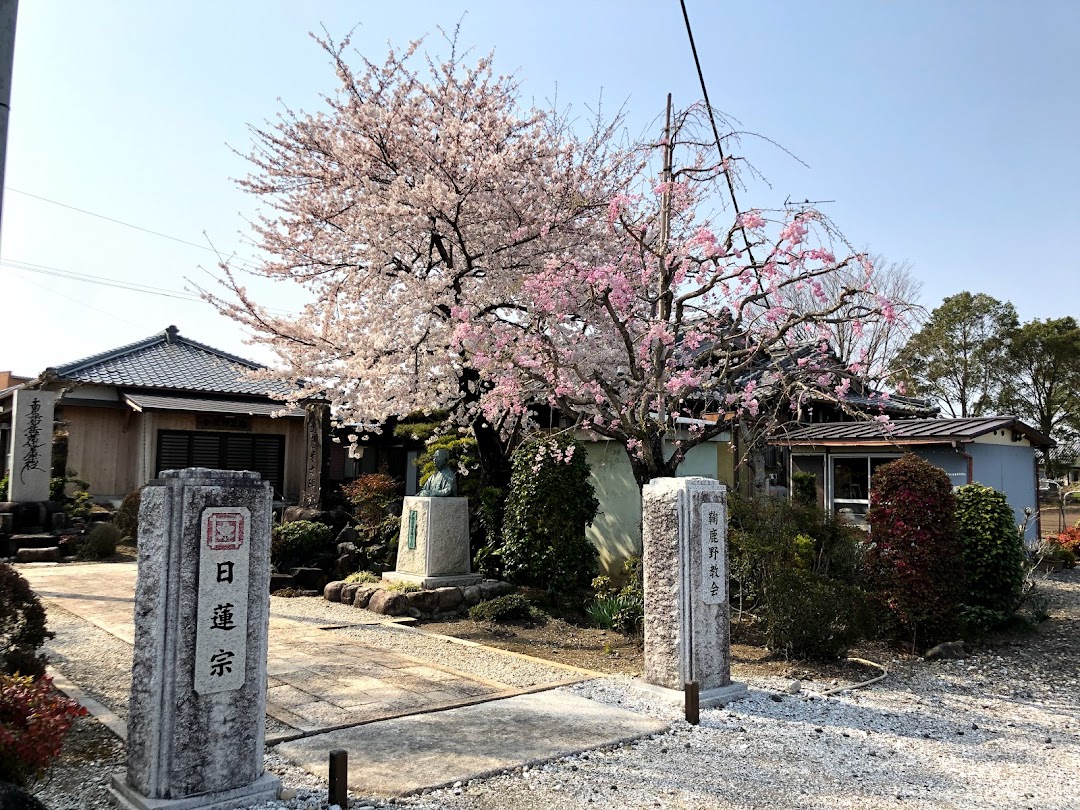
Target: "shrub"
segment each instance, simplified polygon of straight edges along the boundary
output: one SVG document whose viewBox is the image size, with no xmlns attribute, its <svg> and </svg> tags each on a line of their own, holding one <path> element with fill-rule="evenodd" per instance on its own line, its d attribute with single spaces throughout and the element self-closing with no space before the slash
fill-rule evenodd
<svg viewBox="0 0 1080 810">
<path fill-rule="evenodd" d="M 871 503 L 868 515 L 872 542 L 865 561 L 868 580 L 894 638 L 928 646 L 955 633 L 958 606 L 963 595 L 963 548 L 955 524 L 955 500 L 947 474 L 929 462 L 909 454 L 898 460 L 881 466 L 875 471 L 871 485 Z"/>
<path fill-rule="evenodd" d="M 589 468 L 584 447 L 571 436 L 563 435 L 524 443 L 513 453 L 511 487 L 504 514 L 501 558 L 505 575 L 512 582 L 543 587 L 557 600 L 573 595 L 587 588 L 597 571 L 597 551 L 585 536 L 586 529 L 596 515 L 599 505 L 589 478 Z"/>
<path fill-rule="evenodd" d="M 977 483 L 962 487 L 955 493 L 957 527 L 963 546 L 963 560 L 966 577 L 965 609 L 963 613 L 969 624 L 980 631 L 989 631 L 1007 622 L 1019 606 L 1025 575 L 1025 551 L 1014 522 L 1014 514 L 1003 493 Z"/>
<path fill-rule="evenodd" d="M 817 477 L 814 473 L 800 472 L 794 472 L 792 475 L 792 499 L 798 504 L 806 506 L 815 506 L 817 503 Z"/>
<path fill-rule="evenodd" d="M 118 542 L 124 537 L 123 532 L 112 523 L 96 522 L 79 545 L 77 555 L 80 559 L 99 560 L 115 555 Z"/>
<path fill-rule="evenodd" d="M 326 524 L 302 520 L 277 525 L 273 528 L 271 546 L 271 561 L 278 571 L 282 571 L 303 566 L 331 552 L 332 541 L 330 528 Z"/>
<path fill-rule="evenodd" d="M 364 571 L 358 571 L 347 576 L 344 580 L 345 583 L 377 583 L 382 581 L 380 577 L 372 572 Z"/>
<path fill-rule="evenodd" d="M 353 507 L 354 514 L 359 524 L 358 529 L 369 540 L 373 539 L 382 523 L 387 519 L 389 506 L 400 496 L 401 485 L 398 480 L 385 473 L 363 474 L 356 479 L 342 486 L 342 493 Z"/>
<path fill-rule="evenodd" d="M 53 634 L 46 630 L 46 614 L 41 602 L 31 589 L 29 583 L 10 565 L 0 562 L 0 674 L 20 674 L 33 677 L 39 677 L 44 674 L 46 661 L 38 651 L 47 638 L 51 638 Z"/>
<path fill-rule="evenodd" d="M 135 490 L 127 495 L 113 518 L 113 523 L 133 544 L 137 543 L 139 525 L 138 521 L 141 502 L 141 490 Z"/>
<path fill-rule="evenodd" d="M 532 607 L 524 597 L 518 594 L 506 594 L 473 606 L 469 611 L 469 618 L 475 621 L 485 621 L 498 623 L 529 619 L 533 615 Z"/>
<path fill-rule="evenodd" d="M 642 559 L 638 556 L 631 556 L 624 561 L 623 568 L 625 583 L 622 588 L 616 589 L 609 578 L 605 576 L 595 578 L 592 583 L 592 587 L 596 594 L 596 598 L 585 609 L 587 615 L 595 626 L 601 629 L 611 629 L 629 635 L 639 630 L 644 620 L 644 592 L 642 578 Z"/>
<path fill-rule="evenodd" d="M 845 655 L 852 644 L 872 634 L 874 630 L 872 611 L 866 594 L 857 588 L 807 570 L 797 568 L 779 572 L 772 579 L 764 608 L 766 641 L 769 648 L 786 656 L 805 659 L 831 660 Z"/>
<path fill-rule="evenodd" d="M 88 519 L 93 508 L 93 499 L 88 490 L 89 486 L 88 482 L 77 477 L 77 473 L 73 471 L 60 477 L 54 477 L 50 479 L 50 500 L 63 505 L 65 513 L 74 518 Z M 71 496 L 67 494 L 67 484 L 75 484 L 75 491 Z"/>
<path fill-rule="evenodd" d="M 6 501 L 8 496 L 9 476 L 6 474 L 0 478 L 0 501 Z"/>
<path fill-rule="evenodd" d="M 1058 535 L 1057 540 L 1060 545 L 1066 550 L 1072 553 L 1075 557 L 1080 555 L 1080 524 L 1074 527 L 1067 528 Z"/>
<path fill-rule="evenodd" d="M 54 692 L 49 678 L 43 677 L 37 680 L 27 676 L 0 675 L 0 781 L 23 785 L 40 776 L 59 755 L 66 735 L 77 717 L 87 715 L 86 710 L 77 703 Z"/>
<path fill-rule="evenodd" d="M 391 582 L 384 586 L 385 590 L 403 593 L 417 592 L 422 590 L 421 585 L 400 580 Z"/>
</svg>

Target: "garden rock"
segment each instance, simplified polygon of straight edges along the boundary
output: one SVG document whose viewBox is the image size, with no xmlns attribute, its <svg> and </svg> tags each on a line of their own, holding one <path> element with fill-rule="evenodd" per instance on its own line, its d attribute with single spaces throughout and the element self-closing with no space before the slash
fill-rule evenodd
<svg viewBox="0 0 1080 810">
<path fill-rule="evenodd" d="M 16 553 L 16 562 L 20 563 L 41 562 L 59 562 L 62 558 L 62 554 L 60 548 L 56 546 L 51 547 L 37 548 L 20 548 Z"/>
<path fill-rule="evenodd" d="M 480 585 L 475 585 L 466 587 L 462 591 L 463 602 L 465 606 L 473 606 L 479 603 L 482 597 Z"/>
<path fill-rule="evenodd" d="M 407 593 L 410 607 L 420 611 L 423 614 L 432 614 L 438 611 L 439 605 L 439 595 L 437 591 L 431 590 L 423 590 Z"/>
<path fill-rule="evenodd" d="M 356 592 L 364 585 L 361 583 L 343 583 L 339 597 L 339 601 L 344 604 L 353 605 Z"/>
<path fill-rule="evenodd" d="M 327 576 L 320 568 L 304 567 L 292 569 L 292 574 L 295 583 L 295 587 L 306 590 L 312 590 L 321 591 L 325 585 L 327 580 Z"/>
<path fill-rule="evenodd" d="M 273 573 L 270 576 L 270 582 L 269 589 L 270 593 L 285 589 L 294 587 L 294 579 L 290 574 Z"/>
<path fill-rule="evenodd" d="M 342 602 L 342 590 L 346 584 L 344 581 L 334 581 L 327 584 L 323 590 L 323 599 L 330 602 Z"/>
<path fill-rule="evenodd" d="M 924 659 L 928 661 L 938 660 L 959 659 L 966 658 L 963 640 L 946 642 L 937 645 L 929 649 L 924 655 Z"/>
<path fill-rule="evenodd" d="M 512 592 L 514 589 L 510 583 L 497 580 L 484 580 L 479 586 L 481 598 L 485 600 L 494 598 Z"/>
<path fill-rule="evenodd" d="M 357 549 L 355 545 L 359 538 L 359 535 L 355 528 L 351 526 L 347 526 L 338 533 L 336 540 L 338 547 L 339 554 L 342 553 L 342 545 L 347 544 L 353 548 L 349 550 L 354 551 Z"/>
<path fill-rule="evenodd" d="M 409 602 L 404 593 L 379 588 L 371 597 L 367 607 L 371 611 L 379 614 L 393 616 L 402 616 L 408 614 Z"/>
<path fill-rule="evenodd" d="M 353 607 L 360 608 L 367 608 L 372 597 L 380 588 L 370 585 L 366 585 L 357 589 L 351 603 Z"/>
<path fill-rule="evenodd" d="M 794 680 L 789 683 L 785 689 L 786 694 L 797 694 L 801 691 L 802 687 L 802 682 L 799 680 Z"/>
<path fill-rule="evenodd" d="M 455 587 L 445 587 L 439 588 L 434 591 L 438 596 L 438 612 L 452 612 L 457 610 L 461 605 L 463 601 L 462 589 Z"/>
</svg>

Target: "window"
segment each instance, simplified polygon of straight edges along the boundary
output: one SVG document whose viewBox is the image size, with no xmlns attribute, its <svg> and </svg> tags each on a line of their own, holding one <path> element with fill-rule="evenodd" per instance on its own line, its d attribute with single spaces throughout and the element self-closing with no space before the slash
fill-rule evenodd
<svg viewBox="0 0 1080 810">
<path fill-rule="evenodd" d="M 898 456 L 833 456 L 831 460 L 831 508 L 835 514 L 862 528 L 867 528 L 866 516 L 869 509 L 870 483 L 873 474 L 879 466 L 895 460 Z"/>
<path fill-rule="evenodd" d="M 201 467 L 230 470 L 249 470 L 259 472 L 263 479 L 270 482 L 276 496 L 283 494 L 285 436 L 262 434 L 213 433 L 192 431 L 160 430 L 158 435 L 156 474 L 166 469 L 181 469 L 187 467 Z"/>
</svg>

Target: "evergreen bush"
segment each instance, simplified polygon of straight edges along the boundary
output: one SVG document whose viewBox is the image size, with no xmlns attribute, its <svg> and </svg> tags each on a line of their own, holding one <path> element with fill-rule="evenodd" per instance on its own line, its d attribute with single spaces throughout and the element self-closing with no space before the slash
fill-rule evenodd
<svg viewBox="0 0 1080 810">
<path fill-rule="evenodd" d="M 524 597 L 518 594 L 508 594 L 486 601 L 482 602 L 470 608 L 468 617 L 474 621 L 485 621 L 498 623 L 529 619 L 533 614 L 532 607 Z"/>
<path fill-rule="evenodd" d="M 53 634 L 46 630 L 46 613 L 39 599 L 33 592 L 28 582 L 10 565 L 0 562 L 0 674 L 20 674 L 37 678 L 44 674 L 46 662 L 38 650 Z"/>
<path fill-rule="evenodd" d="M 141 501 L 141 490 L 135 490 L 125 497 L 119 509 L 113 517 L 113 524 L 122 532 L 124 536 L 130 539 L 132 544 L 136 544 L 138 539 L 138 531 L 139 525 L 138 520 Z"/>
<path fill-rule="evenodd" d="M 966 576 L 965 619 L 978 631 L 989 631 L 1007 622 L 1014 614 L 1020 604 L 1025 576 L 1025 551 L 1014 520 L 1014 514 L 1003 493 L 979 484 L 968 484 L 955 492 L 957 526 L 963 545 L 963 557 Z"/>
<path fill-rule="evenodd" d="M 588 472 L 585 448 L 568 434 L 523 443 L 513 454 L 511 486 L 504 513 L 501 559 L 505 574 L 510 581 L 544 588 L 558 601 L 575 596 L 588 587 L 597 572 L 597 552 L 584 533 L 600 508 Z"/>
<path fill-rule="evenodd" d="M 853 644 L 873 634 L 875 626 L 869 600 L 861 589 L 803 569 L 793 568 L 778 571 L 772 580 L 764 607 L 766 642 L 769 648 L 786 656 L 803 659 L 830 660 L 843 656 Z"/>
<path fill-rule="evenodd" d="M 957 618 L 964 587 L 963 549 L 955 521 L 955 500 L 948 476 L 942 469 L 911 454 L 877 468 L 871 483 L 871 502 L 868 514 L 872 542 L 865 559 L 867 577 L 890 633 L 895 639 L 926 647 L 954 636 L 958 628 Z"/>
<path fill-rule="evenodd" d="M 273 528 L 271 544 L 271 562 L 279 572 L 306 565 L 333 553 L 330 527 L 322 523 L 302 520 L 279 524 Z"/>
<path fill-rule="evenodd" d="M 123 538 L 124 534 L 118 527 L 111 523 L 99 522 L 94 524 L 78 546 L 77 555 L 80 559 L 97 560 L 108 558 L 115 554 L 118 542 Z"/>
</svg>

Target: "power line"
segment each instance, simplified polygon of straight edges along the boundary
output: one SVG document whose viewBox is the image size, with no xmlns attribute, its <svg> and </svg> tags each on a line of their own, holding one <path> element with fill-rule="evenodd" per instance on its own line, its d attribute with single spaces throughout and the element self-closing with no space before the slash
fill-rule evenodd
<svg viewBox="0 0 1080 810">
<path fill-rule="evenodd" d="M 5 190 L 13 192 L 93 217 L 192 247 L 219 255 L 218 251 L 212 247 L 187 240 L 91 211 L 8 186 L 4 186 Z M 255 266 L 253 262 L 241 259 L 236 259 L 239 263 L 250 266 Z"/>
<path fill-rule="evenodd" d="M 187 291 L 173 290 L 116 279 L 64 270 L 59 268 L 23 261 L 7 259 L 0 259 L 0 266 L 15 270 L 50 276 L 68 280 L 120 289 L 133 292 L 158 296 L 193 302 L 205 302 L 199 294 Z M 295 317 L 295 313 L 283 310 L 267 308 L 266 311 L 272 314 Z"/>
</svg>

